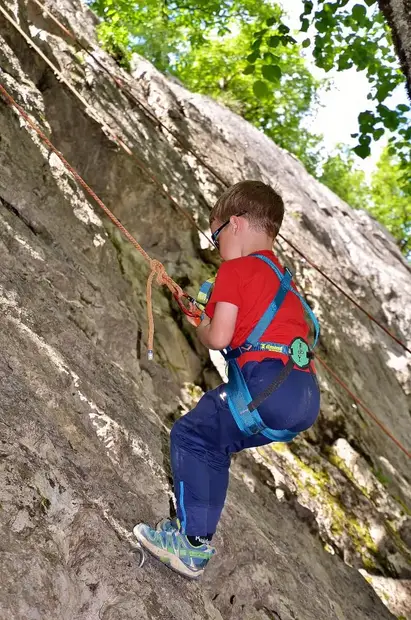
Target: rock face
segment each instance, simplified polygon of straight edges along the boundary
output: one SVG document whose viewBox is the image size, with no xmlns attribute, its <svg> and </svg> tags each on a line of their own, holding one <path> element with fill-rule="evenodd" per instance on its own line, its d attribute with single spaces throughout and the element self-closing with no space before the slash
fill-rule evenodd
<svg viewBox="0 0 411 620">
<path fill-rule="evenodd" d="M 186 582 L 150 560 L 141 570 L 130 530 L 137 520 L 156 521 L 167 513 L 171 495 L 168 478 L 168 431 L 172 420 L 185 409 L 190 397 L 219 380 L 217 372 L 165 289 L 153 292 L 156 329 L 154 364 L 144 361 L 147 330 L 145 292 L 148 266 L 82 191 L 57 158 L 1 98 L 0 103 L 0 377 L 1 411 L 0 478 L 1 567 L 0 618 L 18 620 L 234 619 L 261 620 L 382 620 L 394 617 L 367 582 L 397 616 L 409 617 L 411 498 L 409 460 L 319 366 L 323 399 L 321 418 L 314 428 L 290 446 L 279 446 L 236 456 L 227 504 L 216 541 L 218 555 L 200 585 Z M 92 57 L 78 48 L 34 2 L 6 2 L 6 11 L 89 104 L 83 105 L 4 16 L 0 15 L 0 82 L 153 257 L 162 261 L 170 275 L 191 293 L 215 268 L 219 260 L 162 191 L 112 137 L 119 136 L 183 208 L 206 230 L 208 210 L 224 185 L 180 144 L 196 151 L 227 185 L 246 178 L 262 179 L 281 189 L 288 210 L 283 233 L 409 346 L 411 338 L 411 273 L 389 235 L 364 212 L 354 211 L 308 175 L 300 163 L 243 120 L 211 100 L 191 93 L 165 78 L 140 57 L 134 59 L 132 79 L 95 45 L 95 20 L 82 3 L 60 0 L 51 6 L 54 14 L 94 49 L 94 53 L 175 136 L 170 135 L 120 91 Z M 349 302 L 281 240 L 276 250 L 296 274 L 296 279 L 323 323 L 320 354 L 410 451 L 410 362 L 403 350 Z"/>
</svg>

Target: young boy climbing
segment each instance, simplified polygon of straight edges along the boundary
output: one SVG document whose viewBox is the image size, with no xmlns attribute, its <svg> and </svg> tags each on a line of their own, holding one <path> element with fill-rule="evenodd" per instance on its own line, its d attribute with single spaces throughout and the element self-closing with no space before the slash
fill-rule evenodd
<svg viewBox="0 0 411 620">
<path fill-rule="evenodd" d="M 196 331 L 200 340 L 208 349 L 221 350 L 229 363 L 228 382 L 205 394 L 194 409 L 176 422 L 171 430 L 171 460 L 177 506 L 177 520 L 165 519 L 154 529 L 142 523 L 134 527 L 134 534 L 143 546 L 172 569 L 190 578 L 199 578 L 215 551 L 211 544 L 225 501 L 229 478 L 230 455 L 246 448 L 260 446 L 275 441 L 289 441 L 313 424 L 319 412 L 320 395 L 312 363 L 311 350 L 306 341 L 310 329 L 304 317 L 304 310 L 312 316 L 318 338 L 318 324 L 309 307 L 291 285 L 291 272 L 281 267 L 271 248 L 283 220 L 284 208 L 282 198 L 270 187 L 258 181 L 244 181 L 233 186 L 220 197 L 210 214 L 212 238 L 224 261 L 218 271 L 212 295 L 205 309 L 205 316 Z"/>
</svg>

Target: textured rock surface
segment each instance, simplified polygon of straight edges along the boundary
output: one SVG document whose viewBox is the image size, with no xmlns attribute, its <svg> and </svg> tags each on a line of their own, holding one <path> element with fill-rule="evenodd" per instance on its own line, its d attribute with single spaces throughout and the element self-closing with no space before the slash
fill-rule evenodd
<svg viewBox="0 0 411 620">
<path fill-rule="evenodd" d="M 290 449 L 257 451 L 235 458 L 229 496 L 217 541 L 218 555 L 201 584 L 189 584 L 150 561 L 139 571 L 130 530 L 137 519 L 156 521 L 169 509 L 167 442 L 169 422 L 185 407 L 182 384 L 216 385 L 217 373 L 165 291 L 154 291 L 156 364 L 145 363 L 146 316 L 145 301 L 146 264 L 86 198 L 56 157 L 48 152 L 9 106 L 0 101 L 0 375 L 1 413 L 0 476 L 1 569 L 0 618 L 70 620 L 148 618 L 350 620 L 393 617 L 367 583 L 369 579 L 396 616 L 409 614 L 410 481 L 408 460 L 322 371 L 323 408 L 320 422 Z M 0 16 L 0 80 L 153 257 L 162 260 L 169 274 L 192 292 L 216 265 L 216 256 L 202 245 L 197 233 L 136 164 L 109 136 L 110 131 L 122 138 L 205 230 L 208 210 L 223 185 L 121 94 L 107 75 L 30 2 L 8 2 L 5 8 L 95 109 L 98 119 L 76 99 L 6 20 Z M 364 212 L 355 212 L 309 176 L 301 164 L 240 118 L 210 100 L 188 92 L 163 77 L 142 59 L 135 58 L 132 78 L 124 74 L 102 51 L 95 51 L 104 64 L 128 82 L 138 97 L 183 141 L 196 150 L 229 184 L 244 178 L 260 178 L 280 188 L 288 210 L 283 232 L 402 339 L 411 341 L 411 273 L 389 236 Z M 282 241 L 276 249 L 294 270 L 298 281 L 323 323 L 321 354 L 410 450 L 410 364 L 402 349 L 355 309 Z M 94 21 L 81 2 L 53 3 L 55 13 L 85 41 L 94 41 Z M 366 568 L 365 579 L 338 556 L 357 568 Z"/>
</svg>

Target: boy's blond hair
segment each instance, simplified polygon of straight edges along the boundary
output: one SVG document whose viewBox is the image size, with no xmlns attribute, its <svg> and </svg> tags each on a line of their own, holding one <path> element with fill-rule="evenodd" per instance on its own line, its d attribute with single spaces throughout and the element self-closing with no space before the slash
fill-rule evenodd
<svg viewBox="0 0 411 620">
<path fill-rule="evenodd" d="M 281 226 L 284 214 L 284 204 L 282 198 L 269 186 L 259 181 L 242 181 L 227 189 L 217 201 L 210 214 L 210 226 L 215 219 L 222 223 L 226 222 L 232 215 L 246 214 L 251 226 L 259 230 L 263 230 L 270 236 L 275 238 L 279 231 Z"/>
</svg>

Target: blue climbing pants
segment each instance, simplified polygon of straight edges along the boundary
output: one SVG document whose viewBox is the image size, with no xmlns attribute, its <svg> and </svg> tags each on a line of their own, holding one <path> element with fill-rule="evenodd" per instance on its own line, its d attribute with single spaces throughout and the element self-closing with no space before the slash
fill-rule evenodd
<svg viewBox="0 0 411 620">
<path fill-rule="evenodd" d="M 171 430 L 171 461 L 177 505 L 177 515 L 184 533 L 191 536 L 202 536 L 214 534 L 225 502 L 229 477 L 230 455 L 246 448 L 261 446 L 270 443 L 270 439 L 260 434 L 247 437 L 240 431 L 229 409 L 224 383 L 202 397 L 195 408 L 176 422 Z M 305 430 L 313 424 L 319 414 L 320 396 L 317 380 L 312 374 L 295 369 L 273 394 L 261 404 L 259 412 L 265 424 L 270 428 L 278 430 L 286 429 L 296 432 Z M 261 362 L 247 362 L 241 370 L 253 398 L 260 394 L 273 380 L 283 367 L 283 362 L 278 359 L 267 359 Z"/>
</svg>

